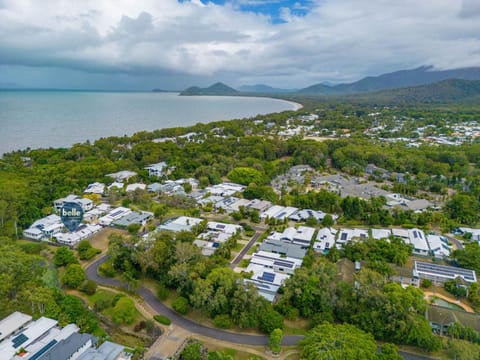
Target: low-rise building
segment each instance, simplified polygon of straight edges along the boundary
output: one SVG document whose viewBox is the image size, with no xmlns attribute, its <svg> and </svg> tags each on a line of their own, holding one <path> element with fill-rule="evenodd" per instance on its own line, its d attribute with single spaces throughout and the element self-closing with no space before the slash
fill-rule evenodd
<svg viewBox="0 0 480 360">
<path fill-rule="evenodd" d="M 437 284 L 442 284 L 449 280 L 454 280 L 458 277 L 469 283 L 473 283 L 477 281 L 476 274 L 474 270 L 472 270 L 456 267 L 423 262 L 415 261 L 413 273 L 414 273 L 414 277 L 417 277 L 421 279 L 428 279 Z"/>
<path fill-rule="evenodd" d="M 233 235 L 234 234 L 242 231 L 243 228 L 239 225 L 231 224 L 216 222 L 208 222 L 207 225 L 207 229 Z"/>
<path fill-rule="evenodd" d="M 105 189 L 105 184 L 97 182 L 95 182 L 93 183 L 88 185 L 86 189 L 85 188 L 84 193 L 89 194 L 94 194 L 101 195 L 104 193 Z"/>
<path fill-rule="evenodd" d="M 132 212 L 130 209 L 123 207 L 119 207 L 112 210 L 106 215 L 100 218 L 99 219 L 99 224 L 103 225 L 104 226 L 109 226 L 114 222 L 126 216 Z"/>
<path fill-rule="evenodd" d="M 317 252 L 327 253 L 326 252 L 335 245 L 335 240 L 337 232 L 338 231 L 333 228 L 326 228 L 326 227 L 320 229 L 317 234 L 315 241 L 313 245 L 313 249 Z"/>
<path fill-rule="evenodd" d="M 23 230 L 23 236 L 29 239 L 38 241 L 52 238 L 55 235 L 63 231 L 64 227 L 60 217 L 56 214 L 52 214 L 36 221 L 27 229 Z"/>
<path fill-rule="evenodd" d="M 391 230 L 389 229 L 377 229 L 373 228 L 372 230 L 371 228 L 371 237 L 376 240 L 386 239 L 388 240 L 392 234 Z"/>
<path fill-rule="evenodd" d="M 132 184 L 128 184 L 126 188 L 126 192 L 134 192 L 136 190 L 145 190 L 146 188 L 146 184 L 140 183 L 134 183 Z"/>
<path fill-rule="evenodd" d="M 192 231 L 193 227 L 201 223 L 203 220 L 199 218 L 188 217 L 186 216 L 182 216 L 177 218 L 168 220 L 164 223 L 157 227 L 157 230 L 162 230 L 175 232 L 186 231 Z"/>
<path fill-rule="evenodd" d="M 137 173 L 133 171 L 123 170 L 125 171 L 119 171 L 115 173 L 107 174 L 105 175 L 108 177 L 112 178 L 117 182 L 121 183 L 125 181 L 127 181 L 132 177 L 137 176 Z"/>
<path fill-rule="evenodd" d="M 117 220 L 114 221 L 113 224 L 115 226 L 126 228 L 131 225 L 135 224 L 143 226 L 146 225 L 147 222 L 153 218 L 154 214 L 150 212 L 143 211 L 137 212 L 139 211 L 134 211 L 136 212 L 131 212 Z"/>
<path fill-rule="evenodd" d="M 17 331 L 22 328 L 32 320 L 32 316 L 16 311 L 0 321 L 0 342 L 7 338 Z"/>
<path fill-rule="evenodd" d="M 232 196 L 237 193 L 241 193 L 247 188 L 243 185 L 227 182 L 219 184 L 210 186 L 205 189 L 212 195 L 218 195 L 223 196 L 225 197 Z"/>
<path fill-rule="evenodd" d="M 102 226 L 98 225 L 86 224 L 81 224 L 76 230 L 72 232 L 60 233 L 53 235 L 58 243 L 70 246 L 74 246 L 82 240 L 87 239 L 91 237 L 102 230 Z"/>
<path fill-rule="evenodd" d="M 270 269 L 276 272 L 282 273 L 293 274 L 295 270 L 301 266 L 304 260 L 286 257 L 279 254 L 276 254 L 263 251 L 258 252 L 253 254 L 250 261 L 250 264 L 254 264 L 262 266 L 266 269 Z"/>
<path fill-rule="evenodd" d="M 344 244 L 345 244 L 355 239 L 366 239 L 369 237 L 368 230 L 364 229 L 344 229 L 346 228 L 342 229 L 338 232 L 338 237 L 336 241 L 336 247 L 339 249 L 343 248 Z"/>
<path fill-rule="evenodd" d="M 55 200 L 54 203 L 54 208 L 56 212 L 59 212 L 65 203 L 75 203 L 81 206 L 82 210 L 86 212 L 92 209 L 94 205 L 92 200 L 86 198 L 82 198 L 76 195 L 71 194 L 67 196 L 67 197 Z"/>
<path fill-rule="evenodd" d="M 310 218 L 313 218 L 317 220 L 317 222 L 321 222 L 327 214 L 321 211 L 317 211 L 309 209 L 302 209 L 304 210 L 299 210 L 289 216 L 289 219 L 295 221 L 305 221 Z"/>
<path fill-rule="evenodd" d="M 440 258 L 449 257 L 451 249 L 448 243 L 448 239 L 446 237 L 434 234 L 428 234 L 426 238 L 431 254 L 432 255 L 437 258 Z"/>
<path fill-rule="evenodd" d="M 144 168 L 149 171 L 148 172 L 150 177 L 161 177 L 167 174 L 168 167 L 166 163 L 167 162 L 159 162 L 159 163 L 148 165 L 148 166 Z"/>
</svg>

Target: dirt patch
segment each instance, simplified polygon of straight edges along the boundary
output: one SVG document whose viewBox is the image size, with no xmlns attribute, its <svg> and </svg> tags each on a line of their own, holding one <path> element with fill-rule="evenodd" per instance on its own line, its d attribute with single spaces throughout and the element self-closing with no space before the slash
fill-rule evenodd
<svg viewBox="0 0 480 360">
<path fill-rule="evenodd" d="M 108 250 L 108 239 L 111 234 L 129 235 L 127 231 L 113 228 L 106 227 L 98 233 L 96 234 L 89 240 L 92 247 L 99 249 L 103 252 L 107 250 Z"/>
</svg>

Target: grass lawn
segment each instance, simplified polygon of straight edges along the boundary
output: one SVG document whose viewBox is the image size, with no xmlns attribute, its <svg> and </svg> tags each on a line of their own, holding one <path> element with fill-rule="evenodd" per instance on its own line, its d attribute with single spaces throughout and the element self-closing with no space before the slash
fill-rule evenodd
<svg viewBox="0 0 480 360">
<path fill-rule="evenodd" d="M 300 319 L 292 320 L 285 320 L 284 322 L 285 326 L 283 331 L 284 335 L 305 335 L 308 331 L 309 325 L 309 321 L 306 319 L 298 318 Z"/>
<path fill-rule="evenodd" d="M 264 360 L 265 358 L 251 353 L 230 348 L 222 347 L 216 344 L 209 342 L 203 342 L 210 352 L 218 351 L 230 356 L 236 360 Z M 265 347 L 252 347 L 252 349 L 258 351 L 263 352 Z"/>
</svg>

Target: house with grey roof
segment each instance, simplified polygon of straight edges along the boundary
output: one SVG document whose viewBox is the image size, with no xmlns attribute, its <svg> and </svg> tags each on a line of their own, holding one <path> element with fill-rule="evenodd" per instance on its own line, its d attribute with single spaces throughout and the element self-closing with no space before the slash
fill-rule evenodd
<svg viewBox="0 0 480 360">
<path fill-rule="evenodd" d="M 82 354 L 97 343 L 97 338 L 92 335 L 84 333 L 73 333 L 67 338 L 61 341 L 44 354 L 37 358 L 39 360 L 43 360 L 76 359 Z"/>
</svg>

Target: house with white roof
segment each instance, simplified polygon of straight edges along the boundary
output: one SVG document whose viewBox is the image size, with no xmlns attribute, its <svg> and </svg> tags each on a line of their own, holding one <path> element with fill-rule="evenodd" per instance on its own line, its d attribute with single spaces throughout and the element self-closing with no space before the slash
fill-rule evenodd
<svg viewBox="0 0 480 360">
<path fill-rule="evenodd" d="M 417 278 L 426 279 L 432 280 L 434 283 L 438 283 L 442 284 L 449 280 L 454 280 L 458 277 L 469 283 L 473 283 L 477 281 L 476 272 L 473 270 L 450 266 L 440 265 L 439 264 L 423 262 L 419 261 L 415 261 L 414 264 L 413 276 Z"/>
<path fill-rule="evenodd" d="M 428 234 L 426 237 L 427 242 L 431 253 L 434 257 L 441 259 L 445 257 L 449 257 L 450 255 L 451 249 L 447 238 L 443 236 L 434 234 Z"/>
<path fill-rule="evenodd" d="M 116 189 L 120 190 L 124 188 L 124 183 L 122 182 L 118 182 L 116 181 L 114 182 L 108 186 L 108 190 L 115 189 Z"/>
<path fill-rule="evenodd" d="M 126 192 L 134 192 L 134 191 L 139 189 L 140 190 L 145 190 L 146 188 L 146 184 L 140 183 L 136 183 L 132 184 L 128 184 L 126 188 Z"/>
<path fill-rule="evenodd" d="M 276 272 L 284 273 L 289 274 L 293 274 L 295 270 L 301 266 L 304 260 L 298 259 L 293 258 L 285 257 L 281 255 L 263 251 L 258 252 L 253 254 L 250 260 L 250 264 L 254 264 L 262 266 L 266 269 L 270 269 Z"/>
<path fill-rule="evenodd" d="M 168 166 L 167 166 L 166 162 L 159 162 L 159 163 L 148 165 L 148 166 L 144 168 L 149 171 L 148 172 L 150 177 L 161 177 L 165 175 L 167 175 Z"/>
<path fill-rule="evenodd" d="M 85 188 L 84 193 L 89 194 L 95 194 L 102 195 L 104 192 L 105 188 L 105 184 L 97 182 L 95 182 L 93 183 L 88 185 L 86 189 Z"/>
<path fill-rule="evenodd" d="M 70 246 L 75 246 L 80 241 L 91 237 L 102 230 L 102 225 L 83 224 L 74 231 L 72 232 L 62 233 L 58 233 L 54 235 L 54 236 L 58 243 Z"/>
<path fill-rule="evenodd" d="M 409 236 L 409 243 L 413 245 L 414 249 L 413 250 L 413 254 L 427 256 L 429 253 L 429 249 L 425 235 L 423 231 L 416 228 L 412 229 L 408 229 Z"/>
<path fill-rule="evenodd" d="M 0 321 L 0 342 L 7 338 L 17 331 L 22 328 L 32 320 L 32 316 L 16 311 Z"/>
<path fill-rule="evenodd" d="M 320 229 L 317 234 L 315 241 L 313 245 L 313 249 L 317 252 L 321 252 L 324 253 L 326 252 L 335 245 L 335 240 L 337 232 L 337 230 L 333 228 L 329 228 L 325 227 Z"/>
<path fill-rule="evenodd" d="M 392 234 L 392 233 L 390 229 L 377 229 L 373 228 L 372 230 L 371 228 L 371 234 L 372 238 L 376 240 L 385 239 L 389 239 Z"/>
<path fill-rule="evenodd" d="M 299 226 L 298 228 L 290 227 L 286 228 L 283 233 L 273 232 L 267 238 L 279 240 L 286 242 L 290 242 L 305 248 L 308 248 L 313 237 L 316 229 L 310 227 L 304 226 Z"/>
<path fill-rule="evenodd" d="M 132 212 L 133 211 L 129 209 L 124 207 L 119 207 L 111 210 L 108 214 L 104 216 L 99 219 L 99 224 L 103 225 L 104 226 L 110 226 L 113 222 L 118 220 Z"/>
<path fill-rule="evenodd" d="M 327 214 L 321 211 L 317 211 L 309 209 L 302 209 L 304 210 L 299 210 L 289 216 L 289 219 L 295 221 L 305 221 L 310 218 L 313 218 L 317 220 L 317 222 L 321 222 Z"/>
<path fill-rule="evenodd" d="M 52 214 L 36 221 L 27 229 L 23 230 L 23 236 L 29 239 L 38 241 L 51 238 L 56 234 L 62 232 L 64 228 L 64 226 L 59 216 L 55 214 Z"/>
<path fill-rule="evenodd" d="M 132 177 L 136 176 L 137 174 L 136 172 L 132 171 L 125 170 L 123 171 L 119 171 L 115 173 L 108 174 L 105 176 L 112 178 L 117 182 L 122 182 L 126 181 Z"/>
<path fill-rule="evenodd" d="M 42 317 L 37 320 L 28 324 L 21 332 L 14 335 L 4 340 L 0 344 L 0 359 L 5 360 L 13 358 L 15 355 L 22 347 L 25 348 L 27 347 L 38 339 L 51 329 L 57 325 L 57 321 L 55 320 L 44 317 Z"/>
<path fill-rule="evenodd" d="M 168 220 L 164 223 L 157 227 L 157 231 L 163 230 L 168 231 L 176 232 L 185 231 L 192 231 L 193 227 L 201 223 L 203 220 L 199 218 L 188 217 L 186 216 L 182 216 L 177 218 Z"/>
<path fill-rule="evenodd" d="M 241 193 L 247 188 L 243 185 L 228 182 L 224 182 L 224 183 L 213 185 L 206 188 L 207 192 L 208 192 L 212 195 L 218 195 L 226 197 L 231 196 L 233 196 L 236 192 Z"/>
<path fill-rule="evenodd" d="M 354 228 L 356 229 L 341 229 L 338 233 L 338 237 L 336 241 L 336 247 L 339 249 L 343 248 L 344 244 L 345 244 L 355 239 L 366 239 L 369 237 L 368 230 L 364 229 L 358 229 Z"/>
<path fill-rule="evenodd" d="M 270 201 L 255 199 L 253 199 L 246 204 L 246 207 L 249 209 L 256 210 L 260 213 L 266 210 L 272 206 L 272 204 Z"/>
<path fill-rule="evenodd" d="M 243 230 L 242 226 L 233 224 L 222 223 L 218 222 L 208 222 L 207 225 L 207 229 L 216 231 L 221 232 L 232 235 Z"/>
<path fill-rule="evenodd" d="M 215 209 L 222 209 L 228 213 L 231 212 L 235 211 L 234 204 L 240 200 L 240 199 L 236 197 L 230 196 L 231 197 L 224 198 L 216 203 L 215 204 Z M 221 196 L 219 195 L 213 195 L 216 196 Z"/>
<path fill-rule="evenodd" d="M 92 209 L 94 205 L 92 200 L 86 198 L 82 198 L 76 195 L 71 194 L 67 196 L 67 197 L 55 200 L 54 205 L 55 211 L 59 212 L 65 203 L 73 202 L 81 206 L 81 207 L 84 212 L 88 211 Z"/>
</svg>

